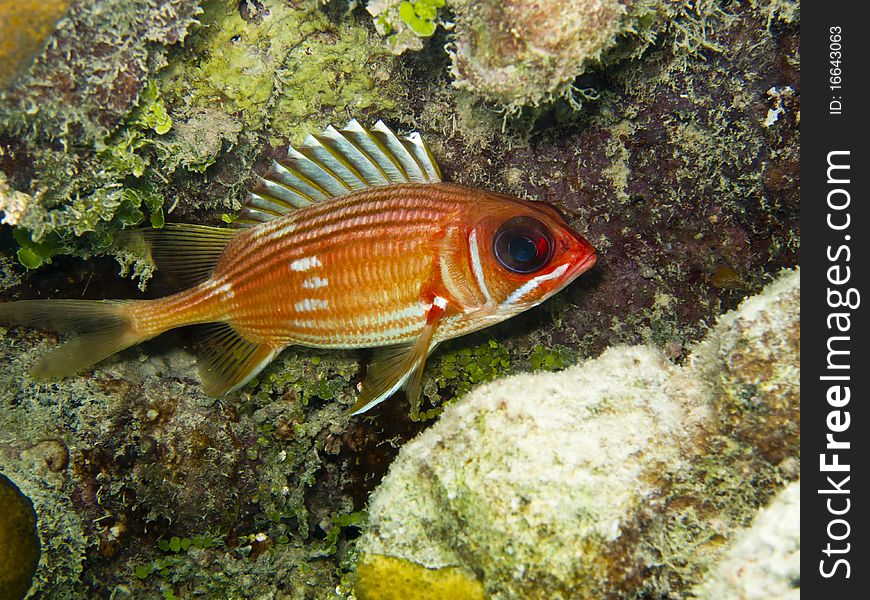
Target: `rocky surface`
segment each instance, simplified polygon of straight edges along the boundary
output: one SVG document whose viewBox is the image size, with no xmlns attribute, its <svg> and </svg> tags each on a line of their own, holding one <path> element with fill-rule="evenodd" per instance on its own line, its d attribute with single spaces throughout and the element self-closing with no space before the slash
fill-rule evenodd
<svg viewBox="0 0 870 600">
<path fill-rule="evenodd" d="M 386 556 L 414 563 L 428 570 L 459 569 L 477 576 L 488 598 L 682 597 L 698 582 L 731 544 L 734 558 L 721 564 L 722 573 L 707 590 L 740 569 L 730 563 L 753 551 L 746 561 L 760 560 L 761 547 L 746 547 L 777 535 L 768 530 L 774 516 L 759 515 L 753 540 L 742 541 L 740 530 L 786 481 L 797 476 L 799 436 L 779 432 L 799 430 L 799 273 L 790 271 L 719 321 L 683 367 L 672 364 L 660 350 L 648 347 L 616 347 L 560 373 L 513 376 L 479 388 L 446 409 L 437 423 L 404 447 L 369 502 L 370 519 L 359 546 L 358 589 L 365 598 L 393 597 L 369 593 L 369 581 L 377 581 L 381 566 L 374 557 Z M 760 576 L 777 565 L 779 554 L 795 552 L 793 519 L 788 521 L 782 551 L 755 567 Z M 781 577 L 777 588 L 798 589 L 799 579 Z M 736 581 L 734 589 L 753 590 L 753 582 Z M 732 364 L 754 365 L 753 371 L 741 367 L 733 378 Z M 732 426 L 738 414 L 744 422 L 739 430 Z M 791 574 L 794 564 L 790 553 L 786 568 Z"/>
</svg>

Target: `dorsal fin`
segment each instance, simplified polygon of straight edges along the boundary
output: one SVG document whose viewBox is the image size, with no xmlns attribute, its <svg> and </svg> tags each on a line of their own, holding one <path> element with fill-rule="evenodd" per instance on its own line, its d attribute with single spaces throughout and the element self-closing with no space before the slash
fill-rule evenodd
<svg viewBox="0 0 870 600">
<path fill-rule="evenodd" d="M 127 230 L 120 236 L 122 240 L 126 238 L 132 240 L 140 234 L 148 244 L 152 258 L 159 270 L 167 273 L 176 285 L 181 288 L 193 286 L 207 279 L 224 250 L 227 243 L 239 232 L 235 229 L 183 223 L 168 223 L 163 228 L 157 229 L 148 228 Z"/>
<path fill-rule="evenodd" d="M 370 129 L 366 129 L 354 119 L 339 131 L 330 125 L 321 135 L 309 135 L 298 149 L 291 146 L 285 159 L 276 161 L 252 191 L 246 204 L 234 224 L 241 227 L 256 225 L 318 201 L 344 195 L 370 187 L 406 183 L 435 183 L 441 181 L 440 172 L 430 151 L 417 131 L 399 138 L 383 121 L 379 121 Z"/>
</svg>

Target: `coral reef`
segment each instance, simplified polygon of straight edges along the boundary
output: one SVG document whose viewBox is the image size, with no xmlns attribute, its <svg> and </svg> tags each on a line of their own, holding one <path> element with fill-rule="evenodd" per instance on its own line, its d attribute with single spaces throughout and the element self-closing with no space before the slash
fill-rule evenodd
<svg viewBox="0 0 870 600">
<path fill-rule="evenodd" d="M 12 600 L 23 598 L 29 589 L 40 554 L 39 540 L 36 530 L 36 516 L 31 503 L 7 477 L 0 473 L 0 596 Z"/>
<path fill-rule="evenodd" d="M 775 496 L 770 503 L 757 514 L 751 526 L 735 535 L 736 540 L 710 572 L 702 584 L 693 590 L 693 595 L 698 598 L 714 600 L 723 598 L 758 599 L 800 599 L 800 481 L 788 485 Z"/>
<path fill-rule="evenodd" d="M 347 417 L 360 369 L 358 355 L 296 349 L 286 352 L 243 391 L 218 401 L 202 396 L 184 332 L 133 349 L 85 374 L 59 382 L 32 381 L 26 368 L 57 339 L 23 329 L 0 330 L 0 467 L 34 504 L 43 554 L 33 584 L 39 597 L 350 597 L 359 530 L 368 496 L 402 445 L 433 422 L 443 404 L 495 377 L 530 370 L 558 371 L 621 343 L 653 346 L 680 364 L 716 317 L 763 287 L 780 268 L 796 264 L 799 252 L 799 4 L 788 0 L 673 2 L 658 10 L 584 66 L 584 74 L 553 89 L 554 101 L 507 116 L 475 92 L 453 86 L 450 57 L 443 49 L 461 3 L 407 2 L 403 22 L 399 2 L 385 2 L 384 21 L 423 50 L 395 57 L 367 14 L 342 2 L 234 0 L 77 1 L 37 56 L 0 95 L 0 291 L 6 299 L 56 297 L 141 297 L 130 280 L 117 277 L 117 258 L 128 275 L 147 280 L 154 266 L 111 244 L 116 230 L 137 223 L 159 226 L 162 221 L 230 222 L 253 179 L 292 141 L 352 116 L 367 124 L 381 117 L 397 130 L 418 129 L 428 141 L 448 180 L 552 202 L 601 250 L 596 269 L 546 304 L 502 325 L 445 344 L 432 355 L 424 379 L 424 404 L 410 409 L 401 395 L 364 418 Z M 772 404 L 767 417 L 758 402 L 787 388 L 769 380 L 783 375 L 775 361 L 747 362 L 730 350 L 740 336 L 720 336 L 692 355 L 719 364 L 708 374 L 722 402 L 709 407 L 708 461 L 686 456 L 687 471 L 673 476 L 667 497 L 648 499 L 651 530 L 643 532 L 650 585 L 682 590 L 705 575 L 680 552 L 703 534 L 707 516 L 734 507 L 703 550 L 730 539 L 748 518 L 777 480 L 796 477 L 786 468 L 798 425 L 793 403 Z M 474 598 L 480 573 L 463 570 L 433 572 L 419 563 L 366 556 L 363 565 L 395 569 L 408 585 L 454 585 Z M 572 87 L 587 91 L 580 112 L 561 96 Z M 737 461 L 754 477 L 748 484 L 721 465 Z M 782 428 L 761 440 L 757 428 L 775 420 Z M 157 273 L 147 294 L 172 291 Z M 571 78 L 572 67 L 563 61 L 560 73 Z M 653 354 L 671 372 L 683 372 Z"/>
<path fill-rule="evenodd" d="M 148 74 L 166 63 L 167 47 L 184 39 L 194 20 L 199 2 L 192 0 L 104 0 L 98 3 L 84 2 L 75 3 L 66 18 L 60 22 L 51 39 L 28 73 L 17 80 L 14 85 L 0 93 L 0 122 L 6 131 L 12 130 L 39 140 L 62 140 L 69 144 L 94 143 L 108 135 L 135 103 Z M 18 10 L 27 10 L 26 6 L 17 4 Z"/>
<path fill-rule="evenodd" d="M 799 272 L 788 272 L 720 320 L 682 368 L 673 364 L 658 350 L 647 347 L 617 347 L 561 373 L 514 376 L 483 386 L 446 408 L 437 424 L 403 447 L 384 480 L 371 496 L 368 526 L 359 545 L 358 577 L 364 588 L 378 566 L 373 557 L 392 556 L 433 570 L 463 568 L 478 575 L 488 598 L 552 598 L 683 595 L 694 585 L 785 479 L 793 478 L 800 446 L 796 419 L 799 406 Z M 730 418 L 739 410 L 747 422 L 738 432 Z M 731 368 L 736 363 L 758 365 L 756 370 L 739 369 L 739 379 Z M 369 592 L 371 598 L 391 597 Z"/>
</svg>

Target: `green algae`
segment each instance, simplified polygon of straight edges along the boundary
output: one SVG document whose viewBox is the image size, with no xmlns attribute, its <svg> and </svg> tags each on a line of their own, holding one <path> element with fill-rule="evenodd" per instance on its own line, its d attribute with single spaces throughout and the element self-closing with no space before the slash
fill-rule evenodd
<svg viewBox="0 0 870 600">
<path fill-rule="evenodd" d="M 460 342 L 453 344 L 442 352 L 435 353 L 428 362 L 423 388 L 424 394 L 436 407 L 428 411 L 420 412 L 419 402 L 411 407 L 411 418 L 415 420 L 429 420 L 440 414 L 440 405 L 447 401 L 465 394 L 478 384 L 485 383 L 509 372 L 511 368 L 511 358 L 507 347 L 492 338 L 482 343 L 472 346 L 464 345 Z"/>
<path fill-rule="evenodd" d="M 537 344 L 533 348 L 529 358 L 531 369 L 533 371 L 543 370 L 550 371 L 557 371 L 577 362 L 577 353 L 568 347 L 558 345 L 551 347 L 546 347 L 541 344 Z"/>
<path fill-rule="evenodd" d="M 288 139 L 301 139 L 305 134 L 319 131 L 339 114 L 359 115 L 370 109 L 382 115 L 394 110 L 399 91 L 389 74 L 392 67 L 390 54 L 370 42 L 367 30 L 351 23 L 332 23 L 314 3 L 263 2 L 259 12 L 242 15 L 236 2 L 213 0 L 204 4 L 203 28 L 193 37 L 190 48 L 161 74 L 161 84 L 175 110 L 186 119 L 202 111 L 216 107 L 230 115 L 237 115 L 246 129 L 266 130 L 273 144 Z"/>
<path fill-rule="evenodd" d="M 434 34 L 437 24 L 438 9 L 444 6 L 446 0 L 418 0 L 412 3 L 406 0 L 400 3 L 398 11 L 401 19 L 415 34 L 421 37 L 428 37 Z"/>
<path fill-rule="evenodd" d="M 367 10 L 372 15 L 375 28 L 379 34 L 383 36 L 386 47 L 394 54 L 399 55 L 409 50 L 420 50 L 423 46 L 423 39 L 432 37 L 441 21 L 440 11 L 445 7 L 445 0 L 375 0 L 368 3 Z"/>
</svg>

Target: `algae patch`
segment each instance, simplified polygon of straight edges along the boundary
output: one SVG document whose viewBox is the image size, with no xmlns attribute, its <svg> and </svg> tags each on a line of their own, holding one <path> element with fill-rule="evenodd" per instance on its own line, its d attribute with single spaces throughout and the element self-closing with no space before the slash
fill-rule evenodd
<svg viewBox="0 0 870 600">
<path fill-rule="evenodd" d="M 393 59 L 387 51 L 370 42 L 367 30 L 350 22 L 332 23 L 316 4 L 265 1 L 243 11 L 239 10 L 239 3 L 215 0 L 204 5 L 203 28 L 193 36 L 191 47 L 162 74 L 161 86 L 184 121 L 215 107 L 240 121 L 246 129 L 266 129 L 274 143 L 319 130 L 337 114 L 361 115 L 369 109 L 382 115 L 395 108 L 396 84 L 391 75 Z"/>
<path fill-rule="evenodd" d="M 355 591 L 359 600 L 403 600 L 413 598 L 417 600 L 438 600 L 446 598 L 453 600 L 483 600 L 487 597 L 481 584 L 468 570 L 457 567 L 447 567 L 436 569 L 429 569 L 422 565 L 401 558 L 385 555 L 374 554 L 362 556 L 358 565 L 355 586 Z"/>
</svg>

